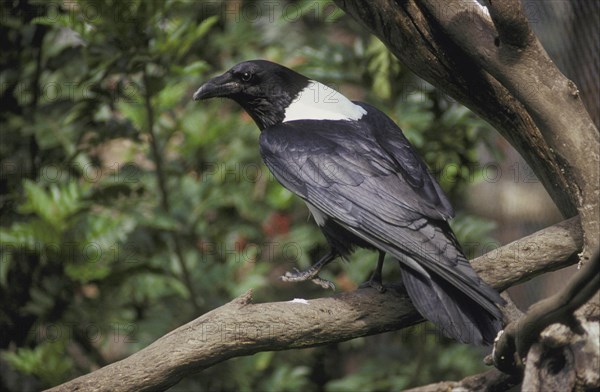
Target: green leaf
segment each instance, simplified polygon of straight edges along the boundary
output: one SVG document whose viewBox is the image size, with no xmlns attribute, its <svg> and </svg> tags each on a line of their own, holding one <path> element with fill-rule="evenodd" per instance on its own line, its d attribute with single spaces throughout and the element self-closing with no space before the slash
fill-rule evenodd
<svg viewBox="0 0 600 392">
<path fill-rule="evenodd" d="M 205 73 L 209 69 L 209 65 L 206 61 L 200 60 L 202 61 L 196 61 L 183 67 L 174 66 L 173 71 L 181 75 L 192 76 L 196 77 Z"/>
<path fill-rule="evenodd" d="M 186 83 L 174 83 L 171 85 L 166 86 L 158 93 L 158 107 L 163 111 L 172 109 L 176 104 L 180 102 L 187 93 L 188 93 L 189 87 Z"/>
<path fill-rule="evenodd" d="M 255 369 L 260 372 L 264 371 L 266 368 L 270 366 L 271 362 L 274 357 L 275 352 L 271 351 L 266 351 L 268 352 L 264 352 L 258 353 L 256 354 Z"/>
<path fill-rule="evenodd" d="M 270 187 L 267 194 L 267 201 L 273 208 L 278 209 L 284 209 L 290 206 L 295 196 L 289 191 L 281 186 L 275 185 Z"/>
<path fill-rule="evenodd" d="M 81 260 L 76 263 L 68 263 L 64 269 L 66 276 L 72 280 L 80 283 L 84 283 L 101 280 L 109 276 L 111 269 L 109 265 L 95 260 Z"/>
</svg>

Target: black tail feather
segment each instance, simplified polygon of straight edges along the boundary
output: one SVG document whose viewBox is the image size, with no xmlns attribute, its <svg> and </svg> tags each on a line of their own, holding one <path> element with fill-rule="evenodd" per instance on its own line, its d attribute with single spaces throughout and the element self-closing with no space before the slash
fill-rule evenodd
<svg viewBox="0 0 600 392">
<path fill-rule="evenodd" d="M 422 316 L 436 324 L 444 335 L 464 343 L 469 343 L 481 345 L 491 345 L 502 326 L 499 313 L 492 314 L 478 303 L 482 301 L 476 301 L 433 273 L 430 278 L 425 277 L 400 263 L 404 284 L 413 303 Z M 490 300 L 493 306 L 494 301 Z"/>
</svg>

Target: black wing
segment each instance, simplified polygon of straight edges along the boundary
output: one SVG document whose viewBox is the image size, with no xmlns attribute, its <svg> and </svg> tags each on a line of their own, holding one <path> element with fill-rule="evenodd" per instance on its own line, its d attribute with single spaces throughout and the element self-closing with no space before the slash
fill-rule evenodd
<svg viewBox="0 0 600 392">
<path fill-rule="evenodd" d="M 370 113 L 375 109 L 369 108 L 368 121 L 323 121 L 307 120 L 287 122 L 264 130 L 261 134 L 260 143 L 261 153 L 266 164 L 276 177 L 286 188 L 295 193 L 349 230 L 370 241 L 390 245 L 412 255 L 422 249 L 424 244 L 435 245 L 430 251 L 444 251 L 454 243 L 443 236 L 443 240 L 436 244 L 436 226 L 430 222 L 443 222 L 454 214 L 446 197 L 396 125 L 380 112 Z M 420 267 L 415 266 L 422 273 L 426 273 Z M 431 260 L 424 260 L 426 265 Z M 444 227 L 438 230 L 441 234 Z"/>
<path fill-rule="evenodd" d="M 446 221 L 454 214 L 448 200 L 399 129 L 388 117 L 374 108 L 362 104 L 369 113 L 360 121 L 329 121 L 303 120 L 288 122 L 263 130 L 260 140 L 261 153 L 266 164 L 276 177 L 286 188 L 295 193 L 346 229 L 384 251 L 398 258 L 427 282 L 440 278 L 475 301 L 498 319 L 500 314 L 494 303 L 502 301 L 496 292 L 479 279 L 463 255 Z M 417 284 L 407 288 L 417 294 L 424 288 Z M 436 314 L 424 315 L 435 320 Z M 416 303 L 420 311 L 424 307 Z"/>
</svg>

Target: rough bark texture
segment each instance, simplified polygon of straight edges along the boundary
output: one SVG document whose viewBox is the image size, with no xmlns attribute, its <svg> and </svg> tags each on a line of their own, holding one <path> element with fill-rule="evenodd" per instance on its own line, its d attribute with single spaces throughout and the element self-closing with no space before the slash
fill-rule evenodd
<svg viewBox="0 0 600 392">
<path fill-rule="evenodd" d="M 251 304 L 251 292 L 165 335 L 149 346 L 125 359 L 54 388 L 51 391 L 131 391 L 164 389 L 176 383 L 183 377 L 233 357 L 248 355 L 258 352 L 310 347 L 403 328 L 423 321 L 403 291 L 390 288 L 383 295 L 372 289 L 364 289 L 308 301 Z M 474 260 L 473 265 L 482 278 L 501 290 L 545 272 L 558 269 L 576 261 L 575 255 L 581 250 L 582 236 L 578 218 L 572 218 L 505 246 Z"/>
<path fill-rule="evenodd" d="M 600 385 L 600 361 L 599 356 L 600 346 L 600 337 L 598 320 L 600 316 L 600 308 L 596 307 L 586 315 L 578 314 L 578 320 L 583 320 L 581 326 L 582 334 L 575 334 L 568 327 L 555 323 L 542 333 L 539 342 L 534 344 L 529 351 L 526 360 L 527 366 L 525 372 L 523 382 L 530 390 L 549 391 L 592 390 Z"/>
<path fill-rule="evenodd" d="M 577 253 L 570 253 L 573 248 L 581 248 L 581 230 L 579 226 L 579 217 L 574 217 L 508 244 L 477 258 L 473 261 L 475 268 L 486 281 L 488 276 L 493 277 L 494 287 L 501 291 L 554 269 L 561 268 L 573 264 L 578 260 Z M 532 265 L 540 266 L 535 271 L 531 269 Z"/>
</svg>

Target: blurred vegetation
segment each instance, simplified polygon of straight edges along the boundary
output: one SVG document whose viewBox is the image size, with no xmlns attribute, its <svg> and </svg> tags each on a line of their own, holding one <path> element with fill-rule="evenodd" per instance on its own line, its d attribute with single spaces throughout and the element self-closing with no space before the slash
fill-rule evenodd
<svg viewBox="0 0 600 392">
<path fill-rule="evenodd" d="M 490 148 L 490 129 L 463 107 L 446 98 L 402 67 L 383 45 L 328 2 L 311 1 L 271 3 L 227 1 L 21 1 L 2 1 L 1 36 L 0 244 L 2 248 L 0 264 L 0 390 L 34 390 L 59 383 L 130 355 L 169 331 L 254 287 L 257 302 L 332 295 L 309 283 L 293 285 L 281 283 L 277 277 L 294 266 L 306 268 L 325 250 L 324 240 L 300 201 L 278 185 L 261 163 L 257 147 L 258 129 L 234 103 L 220 100 L 199 103 L 191 101 L 192 92 L 207 78 L 249 58 L 268 58 L 336 87 L 347 95 L 376 104 L 398 122 L 432 168 L 458 208 L 467 184 L 478 180 L 477 170 L 462 170 L 477 161 L 478 148 Z M 182 381 L 172 390 L 302 390 L 355 391 L 396 390 L 444 379 L 457 379 L 481 370 L 482 351 L 441 338 L 428 323 L 407 330 L 311 349 L 260 354 L 231 360 Z M 369 276 L 376 256 L 360 250 L 350 263 L 337 262 L 323 274 L 342 290 L 352 290 Z M 493 224 L 463 213 L 454 221 L 460 241 L 485 242 Z M 398 280 L 396 265 L 387 263 L 384 280 Z"/>
</svg>

